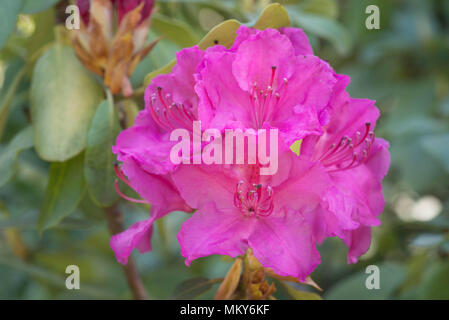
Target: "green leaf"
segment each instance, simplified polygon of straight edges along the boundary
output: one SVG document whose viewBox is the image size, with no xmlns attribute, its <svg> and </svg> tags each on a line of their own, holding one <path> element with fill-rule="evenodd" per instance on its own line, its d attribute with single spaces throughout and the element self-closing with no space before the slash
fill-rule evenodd
<svg viewBox="0 0 449 320">
<path fill-rule="evenodd" d="M 133 126 L 135 120 L 139 112 L 139 109 L 137 104 L 134 100 L 130 99 L 124 99 L 117 103 L 121 112 L 120 121 L 124 121 L 123 122 L 126 128 Z"/>
<path fill-rule="evenodd" d="M 189 25 L 182 21 L 171 19 L 159 14 L 155 14 L 152 18 L 152 27 L 162 35 L 166 38 L 177 44 L 182 47 L 189 47 L 194 45 L 199 41 L 195 34 L 192 30 Z"/>
<path fill-rule="evenodd" d="M 283 281 L 279 281 L 282 285 L 285 290 L 290 297 L 296 300 L 322 300 L 322 297 L 316 293 L 299 290 L 290 286 Z"/>
<path fill-rule="evenodd" d="M 214 282 L 207 278 L 199 277 L 197 278 L 193 278 L 185 281 L 178 285 L 175 290 L 173 294 L 172 298 L 178 300 L 194 299 L 204 293 L 211 289 Z"/>
<path fill-rule="evenodd" d="M 0 50 L 4 46 L 10 35 L 14 29 L 16 24 L 17 17 L 22 7 L 22 0 L 2 0 L 0 3 Z"/>
<path fill-rule="evenodd" d="M 82 152 L 86 144 L 88 127 L 99 103 L 103 98 L 103 91 L 101 87 L 78 60 L 72 48 L 61 44 L 56 44 L 44 53 L 38 60 L 33 74 L 31 88 L 31 114 L 33 121 L 35 145 L 36 151 L 42 159 L 49 161 L 65 161 Z"/>
<path fill-rule="evenodd" d="M 308 14 L 304 13 L 299 10 L 291 10 L 290 13 L 293 20 L 302 28 L 306 31 L 312 34 L 330 41 L 336 48 L 339 53 L 345 55 L 349 53 L 352 48 L 353 44 L 351 35 L 345 27 L 337 21 L 321 16 L 314 14 Z"/>
<path fill-rule="evenodd" d="M 43 11 L 54 5 L 60 1 L 61 0 L 23 0 L 23 6 L 21 12 L 27 14 L 31 14 Z"/>
<path fill-rule="evenodd" d="M 229 48 L 232 46 L 236 37 L 236 30 L 240 27 L 240 23 L 236 20 L 232 19 L 223 22 L 211 29 L 198 44 L 199 48 L 203 50 L 207 48 L 216 44 L 219 44 Z"/>
<path fill-rule="evenodd" d="M 367 289 L 365 283 L 370 274 L 362 272 L 356 273 L 338 282 L 325 293 L 325 298 L 331 300 L 336 299 L 361 300 L 384 299 L 390 299 L 393 293 L 405 279 L 406 273 L 406 269 L 403 265 L 388 262 L 383 264 L 378 265 L 380 277 L 380 289 Z"/>
<path fill-rule="evenodd" d="M 85 191 L 85 181 L 82 173 L 84 160 L 83 153 L 76 157 L 63 163 L 56 162 L 52 164 L 50 168 L 49 179 L 43 205 L 38 222 L 38 228 L 40 232 L 55 226 L 64 218 L 73 212 L 82 198 Z"/>
<path fill-rule="evenodd" d="M 255 22 L 254 28 L 262 30 L 269 28 L 277 29 L 278 28 L 290 26 L 290 20 L 286 9 L 278 3 L 275 3 L 268 6 L 264 9 L 256 23 Z"/>
<path fill-rule="evenodd" d="M 102 206 L 111 206 L 118 198 L 117 194 L 114 188 L 115 176 L 113 163 L 115 158 L 112 152 L 112 147 L 119 132 L 120 128 L 113 102 L 109 100 L 104 100 L 99 106 L 96 112 L 89 129 L 85 154 L 85 160 L 84 172 L 87 184 L 89 194 L 96 203 Z"/>
<path fill-rule="evenodd" d="M 33 146 L 33 134 L 32 127 L 28 127 L 20 132 L 13 138 L 5 149 L 1 151 L 0 156 L 0 187 L 2 187 L 9 182 L 15 173 L 17 168 L 16 163 L 17 158 L 20 152 Z"/>
</svg>

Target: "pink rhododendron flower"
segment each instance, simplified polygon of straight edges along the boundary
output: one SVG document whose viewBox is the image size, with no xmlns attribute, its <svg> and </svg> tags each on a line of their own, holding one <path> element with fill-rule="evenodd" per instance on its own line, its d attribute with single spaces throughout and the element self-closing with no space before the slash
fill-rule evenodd
<svg viewBox="0 0 449 320">
<path fill-rule="evenodd" d="M 237 32 L 237 38 L 232 48 L 228 51 L 224 47 L 216 46 L 206 51 L 202 64 L 197 71 L 195 89 L 199 96 L 198 115 L 204 126 L 218 129 L 231 128 L 247 129 L 276 128 L 287 145 L 308 135 L 322 135 L 321 126 L 327 122 L 327 106 L 336 80 L 333 71 L 327 63 L 312 55 L 312 51 L 306 37 L 300 29 L 284 28 L 279 31 L 271 29 L 260 31 L 242 26 Z"/>
<path fill-rule="evenodd" d="M 234 166 L 230 169 L 219 166 L 182 166 L 173 174 L 173 178 L 183 197 L 190 206 L 199 209 L 183 225 L 178 235 L 182 255 L 186 258 L 186 264 L 197 258 L 214 254 L 228 255 L 234 257 L 245 253 L 248 248 L 252 249 L 254 255 L 264 267 L 271 267 L 278 275 L 293 276 L 303 281 L 321 261 L 315 245 L 322 232 L 319 211 L 320 196 L 326 189 L 328 183 L 324 169 L 311 162 L 302 160 L 289 150 L 280 155 L 281 170 L 272 176 L 260 176 L 258 165 Z"/>
<path fill-rule="evenodd" d="M 301 156 L 320 163 L 326 170 L 331 180 L 327 193 L 323 197 L 323 205 L 330 215 L 334 216 L 329 221 L 327 228 L 329 236 L 337 235 L 349 246 L 348 261 L 353 263 L 357 261 L 357 257 L 364 253 L 369 248 L 370 240 L 370 226 L 376 226 L 381 223 L 377 216 L 382 212 L 384 205 L 381 182 L 388 170 L 390 159 L 387 141 L 374 137 L 374 129 L 379 113 L 372 100 L 350 98 L 345 89 L 349 82 L 349 76 L 338 75 L 338 82 L 330 102 L 330 122 L 323 128 L 324 134 L 318 137 L 309 136 L 304 139 L 301 146 Z"/>
<path fill-rule="evenodd" d="M 151 250 L 150 241 L 152 233 L 152 225 L 155 220 L 170 212 L 179 210 L 188 212 L 192 210 L 180 196 L 172 181 L 171 173 L 177 166 L 170 162 L 169 154 L 171 148 L 174 144 L 169 138 L 171 130 L 176 126 L 168 121 L 166 117 L 155 115 L 156 111 L 168 110 L 167 100 L 176 99 L 179 104 L 170 110 L 171 119 L 181 119 L 191 127 L 192 120 L 196 117 L 196 110 L 197 98 L 193 90 L 195 68 L 200 62 L 203 55 L 202 51 L 196 48 L 182 50 L 177 55 L 178 62 L 171 74 L 158 76 L 147 89 L 145 94 L 146 108 L 139 113 L 133 126 L 121 132 L 112 151 L 117 154 L 117 159 L 123 163 L 122 168 L 124 175 L 128 178 L 122 177 L 144 199 L 152 205 L 149 219 L 137 223 L 127 230 L 111 238 L 111 245 L 119 262 L 126 263 L 133 248 L 138 248 L 142 253 Z M 177 127 L 182 123 L 176 123 Z"/>
<path fill-rule="evenodd" d="M 384 207 L 381 182 L 389 166 L 388 143 L 375 137 L 373 132 L 379 113 L 372 100 L 352 99 L 345 90 L 350 78 L 335 73 L 327 63 L 314 56 L 306 35 L 299 29 L 291 28 L 256 30 L 242 26 L 231 49 L 218 45 L 203 51 L 196 47 L 181 50 L 177 55 L 177 64 L 170 74 L 157 76 L 148 87 L 145 96 L 146 108 L 140 112 L 135 125 L 121 133 L 113 150 L 123 164 L 119 176 L 133 187 L 153 207 L 149 219 L 134 225 L 126 231 L 112 238 L 111 244 L 119 261 L 125 263 L 133 248 L 148 252 L 153 221 L 173 210 L 198 210 L 183 225 L 178 235 L 182 253 L 188 265 L 194 259 L 213 254 L 236 256 L 242 254 L 249 248 L 264 267 L 271 268 L 280 275 L 291 276 L 304 280 L 321 260 L 315 246 L 327 237 L 339 236 L 349 248 L 348 261 L 353 262 L 369 248 L 371 227 L 379 224 L 378 216 Z M 279 171 L 271 176 L 261 176 L 258 170 L 261 165 L 197 165 L 175 164 L 170 161 L 170 152 L 175 142 L 170 141 L 170 133 L 179 127 L 191 131 L 193 121 L 200 121 L 204 129 L 215 128 L 224 134 L 226 129 L 268 129 L 275 128 L 279 130 Z M 297 140 L 302 140 L 299 157 L 287 147 Z"/>
</svg>

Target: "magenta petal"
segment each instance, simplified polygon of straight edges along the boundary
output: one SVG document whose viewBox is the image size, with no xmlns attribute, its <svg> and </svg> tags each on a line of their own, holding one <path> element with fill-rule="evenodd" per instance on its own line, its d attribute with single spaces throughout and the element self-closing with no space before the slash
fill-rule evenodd
<svg viewBox="0 0 449 320">
<path fill-rule="evenodd" d="M 334 72 L 327 63 L 314 56 L 301 56 L 295 58 L 295 71 L 285 87 L 280 89 L 280 99 L 278 104 L 280 109 L 274 114 L 271 123 L 272 127 L 278 127 L 284 134 L 286 142 L 290 144 L 309 135 L 322 135 L 322 126 L 329 120 L 328 115 L 328 107 L 334 87 L 337 82 Z"/>
<path fill-rule="evenodd" d="M 135 125 L 121 132 L 117 138 L 116 144 L 113 148 L 113 152 L 117 154 L 118 161 L 122 161 L 128 157 L 132 157 L 148 172 L 156 174 L 165 174 L 173 171 L 177 166 L 170 161 L 169 155 L 174 142 L 170 141 L 168 134 L 162 133 L 152 119 L 147 110 L 143 110 L 139 114 Z"/>
<path fill-rule="evenodd" d="M 375 126 L 376 121 L 379 116 L 379 110 L 374 106 L 375 101 L 364 99 L 356 99 L 350 98 L 344 102 L 340 105 L 333 106 L 330 112 L 331 120 L 325 130 L 325 134 L 320 138 L 315 147 L 315 158 L 318 158 L 327 151 L 332 144 L 336 144 L 337 145 L 344 136 L 354 139 L 357 131 L 364 135 L 366 128 L 366 124 L 370 123 L 370 131 L 373 131 Z M 308 144 L 306 143 L 306 149 Z"/>
<path fill-rule="evenodd" d="M 237 183 L 241 179 L 232 175 L 230 171 L 225 171 L 220 165 L 192 165 L 190 166 L 182 166 L 172 175 L 173 180 L 182 196 L 192 208 L 201 208 L 206 202 L 214 202 L 218 208 L 228 208 L 233 206 L 233 198 Z"/>
<path fill-rule="evenodd" d="M 227 127 L 233 127 L 237 126 L 243 129 L 251 126 L 251 110 L 248 105 L 249 101 L 247 92 L 243 91 L 239 86 L 232 73 L 232 65 L 235 58 L 235 53 L 227 52 L 208 51 L 205 56 L 195 89 L 200 99 L 198 109 L 198 117 L 202 120 L 204 128 L 215 128 L 221 130 Z"/>
<path fill-rule="evenodd" d="M 302 29 L 298 28 L 289 27 L 285 27 L 279 29 L 280 32 L 288 37 L 292 43 L 295 51 L 296 56 L 297 55 L 313 55 L 313 51 L 308 39 L 306 35 L 303 31 Z"/>
<path fill-rule="evenodd" d="M 174 185 L 170 175 L 157 175 L 149 173 L 142 169 L 136 161 L 132 158 L 123 159 L 123 164 L 122 168 L 124 173 L 127 177 L 133 189 L 137 191 L 141 197 L 162 210 L 164 214 L 175 210 L 190 211 L 190 209 L 182 198 Z"/>
<path fill-rule="evenodd" d="M 236 51 L 242 42 L 246 41 L 250 36 L 261 32 L 263 32 L 259 30 L 254 28 L 250 28 L 242 24 L 236 32 L 237 35 L 231 48 L 229 49 L 232 51 Z"/>
<path fill-rule="evenodd" d="M 366 163 L 366 164 L 377 179 L 383 179 L 387 173 L 390 165 L 390 154 L 388 150 L 390 144 L 385 140 L 380 138 L 376 138 L 369 158 Z"/>
<path fill-rule="evenodd" d="M 345 231 L 340 237 L 343 241 L 349 248 L 348 255 L 347 259 L 348 263 L 357 263 L 358 259 L 362 254 L 366 253 L 370 246 L 371 240 L 371 228 L 363 226 L 359 228 L 351 231 Z"/>
<path fill-rule="evenodd" d="M 126 265 L 129 257 L 133 249 L 137 247 L 141 253 L 147 252 L 151 250 L 151 244 L 150 240 L 152 235 L 153 230 L 152 226 L 155 219 L 155 217 L 150 217 L 149 219 L 138 222 L 134 224 L 126 230 L 122 232 L 111 237 L 110 245 L 114 252 L 116 256 L 117 261 L 121 263 Z"/>
<path fill-rule="evenodd" d="M 187 109 L 196 114 L 198 99 L 194 89 L 195 83 L 195 75 L 204 55 L 205 52 L 196 47 L 184 48 L 176 54 L 177 62 L 170 74 L 162 74 L 154 78 L 151 83 L 147 88 L 145 92 L 145 98 L 146 108 L 150 109 L 150 102 L 154 102 L 155 109 L 165 110 L 164 104 L 168 107 L 173 103 L 180 105 L 182 104 Z M 161 96 L 159 96 L 158 89 L 159 87 L 161 90 Z M 160 100 L 162 96 L 163 101 Z"/>
<path fill-rule="evenodd" d="M 254 255 L 263 266 L 271 268 L 278 274 L 284 276 L 291 276 L 297 278 L 302 282 L 311 273 L 320 262 L 320 256 L 316 248 L 316 244 L 311 226 L 301 215 L 294 211 L 290 211 L 281 217 L 270 217 L 266 219 L 259 219 L 257 224 L 249 238 L 249 245 L 252 249 Z"/>
<path fill-rule="evenodd" d="M 265 89 L 270 85 L 272 74 L 272 67 L 276 66 L 276 73 L 273 84 L 274 87 L 280 87 L 284 78 L 290 78 L 294 70 L 292 62 L 295 56 L 293 47 L 288 37 L 280 34 L 277 30 L 271 29 L 270 28 L 251 36 L 245 41 L 241 43 L 236 52 L 236 58 L 233 65 L 233 73 L 239 84 L 243 90 L 248 91 L 256 83 L 258 88 Z"/>
<path fill-rule="evenodd" d="M 341 223 L 342 228 L 347 229 L 354 229 L 360 224 L 368 226 L 375 226 L 381 224 L 377 217 L 383 210 L 385 201 L 382 192 L 381 180 L 385 175 L 390 163 L 390 157 L 387 149 L 388 145 L 383 139 L 376 139 L 369 157 L 366 163 L 352 169 L 334 172 L 330 174 L 332 181 L 333 187 L 329 189 L 326 199 L 329 205 L 329 210 L 335 213 Z"/>
<path fill-rule="evenodd" d="M 189 265 L 194 260 L 198 258 L 214 254 L 223 255 L 234 257 L 244 253 L 248 249 L 247 240 L 252 229 L 257 220 L 253 219 L 247 219 L 242 215 L 234 210 L 226 211 L 220 211 L 211 203 L 207 203 L 182 225 L 178 238 L 181 248 L 181 253 L 186 259 L 186 264 Z"/>
<path fill-rule="evenodd" d="M 292 152 L 280 154 L 281 158 L 287 157 L 291 158 L 290 170 L 288 175 L 288 179 L 275 188 L 274 205 L 280 211 L 285 208 L 297 210 L 301 209 L 302 210 L 306 209 L 311 210 L 316 208 L 320 201 L 320 196 L 328 188 L 329 180 L 326 173 L 322 167 L 316 164 L 303 159 Z"/>
<path fill-rule="evenodd" d="M 380 225 L 380 220 L 376 217 L 382 212 L 384 205 L 384 199 L 382 193 L 382 186 L 380 181 L 375 178 L 366 166 L 361 166 L 344 172 L 336 172 L 331 174 L 332 183 L 334 187 L 330 188 L 326 198 L 329 204 L 329 210 L 335 213 L 341 223 L 342 228 L 347 229 L 354 229 L 360 223 L 364 225 L 373 226 Z"/>
</svg>

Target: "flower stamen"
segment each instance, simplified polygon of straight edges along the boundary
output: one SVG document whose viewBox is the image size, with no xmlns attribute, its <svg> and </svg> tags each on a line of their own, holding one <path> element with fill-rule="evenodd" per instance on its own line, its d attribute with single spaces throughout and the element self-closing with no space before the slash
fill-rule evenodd
<svg viewBox="0 0 449 320">
<path fill-rule="evenodd" d="M 359 166 L 367 160 L 374 142 L 375 136 L 373 131 L 370 131 L 371 124 L 368 121 L 365 125 L 365 131 L 363 135 L 358 131 L 355 133 L 353 138 L 343 136 L 337 144 L 333 143 L 326 152 L 323 153 L 319 160 L 328 170 L 328 172 L 333 172 L 351 169 Z"/>
<path fill-rule="evenodd" d="M 164 90 L 160 87 L 157 87 L 157 93 L 152 94 L 149 102 L 150 108 L 150 113 L 154 120 L 161 128 L 165 130 L 170 131 L 177 128 L 184 128 L 188 130 L 192 130 L 192 123 L 196 118 L 193 114 L 191 110 L 188 110 L 184 104 L 180 103 L 173 102 L 170 94 L 166 94 L 164 99 L 162 92 Z M 160 108 L 155 105 L 159 101 L 160 103 Z"/>
<path fill-rule="evenodd" d="M 273 211 L 274 207 L 273 202 L 273 190 L 271 186 L 264 186 L 261 184 L 254 184 L 250 185 L 245 183 L 244 181 L 239 181 L 241 182 L 237 183 L 236 190 L 234 197 L 234 204 L 236 208 L 240 209 L 243 214 L 250 217 L 266 217 L 270 215 Z"/>
<path fill-rule="evenodd" d="M 115 190 L 119 196 L 128 201 L 136 203 L 148 204 L 150 203 L 144 200 L 135 199 L 127 196 L 120 191 L 118 183 L 118 179 L 114 181 L 114 186 Z M 130 183 L 126 178 L 124 175 L 123 171 L 120 169 L 118 164 L 114 164 L 114 170 L 118 178 L 130 187 L 132 188 L 131 184 Z"/>
</svg>

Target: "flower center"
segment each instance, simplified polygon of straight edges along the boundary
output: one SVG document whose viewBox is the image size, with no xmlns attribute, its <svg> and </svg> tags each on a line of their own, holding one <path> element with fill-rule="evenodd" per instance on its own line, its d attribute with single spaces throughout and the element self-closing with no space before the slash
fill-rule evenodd
<svg viewBox="0 0 449 320">
<path fill-rule="evenodd" d="M 271 186 L 265 186 L 261 184 L 250 184 L 240 181 L 236 187 L 236 191 L 234 197 L 234 204 L 236 208 L 240 209 L 243 214 L 250 217 L 256 216 L 265 217 L 270 215 L 273 211 L 273 190 Z"/>
<path fill-rule="evenodd" d="M 170 94 L 166 94 L 164 98 L 162 91 L 163 91 L 161 87 L 157 87 L 157 93 L 153 93 L 150 98 L 150 112 L 153 118 L 158 125 L 162 128 L 168 131 L 179 128 L 184 128 L 190 131 L 192 130 L 192 123 L 196 118 L 192 111 L 192 109 L 187 107 L 183 104 L 174 102 Z"/>
<path fill-rule="evenodd" d="M 343 136 L 337 144 L 332 144 L 328 150 L 318 159 L 328 170 L 328 172 L 335 172 L 354 168 L 366 162 L 371 150 L 375 137 L 374 132 L 370 130 L 371 123 L 365 123 L 365 131 L 363 135 L 358 130 L 353 137 Z"/>
<path fill-rule="evenodd" d="M 257 82 L 254 82 L 250 89 L 249 96 L 250 102 L 252 107 L 251 109 L 253 120 L 253 124 L 255 128 L 261 128 L 264 122 L 268 121 L 272 118 L 273 112 L 278 108 L 276 108 L 279 103 L 281 96 L 280 90 L 273 88 L 273 85 L 276 74 L 277 66 L 271 66 L 272 71 L 271 76 L 269 84 L 266 88 L 259 88 Z M 283 78 L 284 85 L 281 89 L 286 89 L 288 82 L 287 78 Z"/>
</svg>

